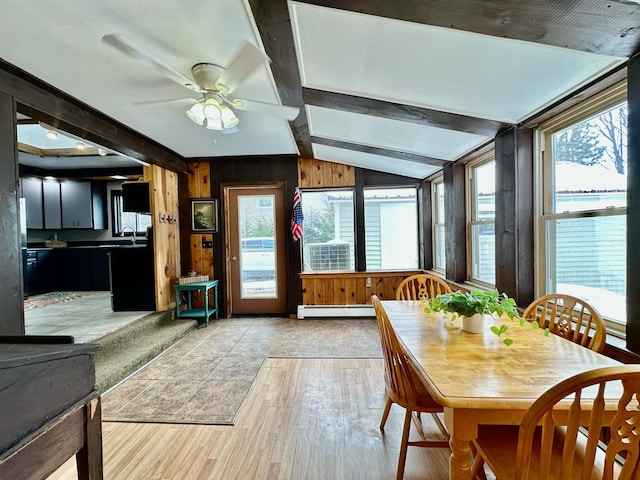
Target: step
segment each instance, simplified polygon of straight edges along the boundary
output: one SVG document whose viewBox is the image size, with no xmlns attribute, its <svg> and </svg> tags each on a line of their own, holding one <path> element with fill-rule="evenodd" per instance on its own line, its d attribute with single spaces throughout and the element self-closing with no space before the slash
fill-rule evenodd
<svg viewBox="0 0 640 480">
<path fill-rule="evenodd" d="M 196 320 L 187 319 L 171 320 L 171 312 L 156 312 L 140 319 L 120 329 L 110 333 L 91 342 L 91 343 L 101 345 L 95 356 L 96 384 L 100 392 L 104 392 L 150 361 L 198 326 Z"/>
</svg>

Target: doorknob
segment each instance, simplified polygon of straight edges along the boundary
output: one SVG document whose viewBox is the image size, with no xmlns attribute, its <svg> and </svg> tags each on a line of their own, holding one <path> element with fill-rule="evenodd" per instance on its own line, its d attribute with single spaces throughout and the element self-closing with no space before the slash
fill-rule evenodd
<svg viewBox="0 0 640 480">
<path fill-rule="evenodd" d="M 232 256 L 231 259 L 232 261 L 236 261 L 237 260 L 237 256 Z"/>
</svg>

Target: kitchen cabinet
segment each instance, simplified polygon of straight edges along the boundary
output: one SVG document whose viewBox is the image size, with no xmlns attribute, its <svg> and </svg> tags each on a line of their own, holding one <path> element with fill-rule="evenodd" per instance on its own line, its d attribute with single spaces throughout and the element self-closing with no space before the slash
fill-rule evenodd
<svg viewBox="0 0 640 480">
<path fill-rule="evenodd" d="M 61 201 L 61 192 L 60 183 L 55 180 L 44 180 L 42 184 L 43 185 L 44 205 L 44 229 L 58 229 L 62 228 Z"/>
<path fill-rule="evenodd" d="M 26 219 L 27 228 L 34 229 L 43 229 L 43 191 L 42 180 L 37 177 L 21 177 L 21 183 L 22 195 L 25 199 Z"/>
<path fill-rule="evenodd" d="M 90 250 L 90 290 L 103 290 L 107 291 L 110 289 L 109 278 L 109 250 L 106 248 L 94 248 Z"/>
<path fill-rule="evenodd" d="M 24 290 L 26 295 L 31 295 L 56 291 L 84 291 L 109 290 L 109 247 L 65 247 L 64 248 L 42 249 L 28 249 L 26 253 L 26 263 L 24 277 Z"/>
<path fill-rule="evenodd" d="M 86 248 L 59 248 L 51 251 L 54 257 L 53 265 L 55 274 L 53 284 L 54 290 L 59 291 L 69 290 L 74 291 L 83 291 L 90 290 L 90 251 Z"/>
<path fill-rule="evenodd" d="M 64 181 L 60 184 L 62 211 L 62 224 L 63 228 L 93 228 L 92 196 L 91 191 L 91 182 Z"/>
<path fill-rule="evenodd" d="M 88 229 L 101 230 L 107 228 L 106 182 L 76 181 L 64 181 L 48 180 L 44 181 L 38 177 L 25 176 L 21 178 L 22 195 L 25 199 L 27 228 L 34 229 Z"/>
</svg>

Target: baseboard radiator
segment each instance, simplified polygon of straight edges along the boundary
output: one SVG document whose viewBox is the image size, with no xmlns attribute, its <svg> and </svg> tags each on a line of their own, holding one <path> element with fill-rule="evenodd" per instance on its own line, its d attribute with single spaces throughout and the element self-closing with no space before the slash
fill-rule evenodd
<svg viewBox="0 0 640 480">
<path fill-rule="evenodd" d="M 372 305 L 299 305 L 297 311 L 297 319 L 314 318 L 344 318 L 348 317 L 353 318 L 375 318 L 375 313 Z"/>
</svg>

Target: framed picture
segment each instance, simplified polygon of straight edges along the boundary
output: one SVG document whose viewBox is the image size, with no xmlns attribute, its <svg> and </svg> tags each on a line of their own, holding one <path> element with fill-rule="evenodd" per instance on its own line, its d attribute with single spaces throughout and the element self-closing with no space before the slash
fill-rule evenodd
<svg viewBox="0 0 640 480">
<path fill-rule="evenodd" d="M 218 232 L 218 226 L 217 199 L 191 199 L 191 229 L 195 232 Z"/>
</svg>

